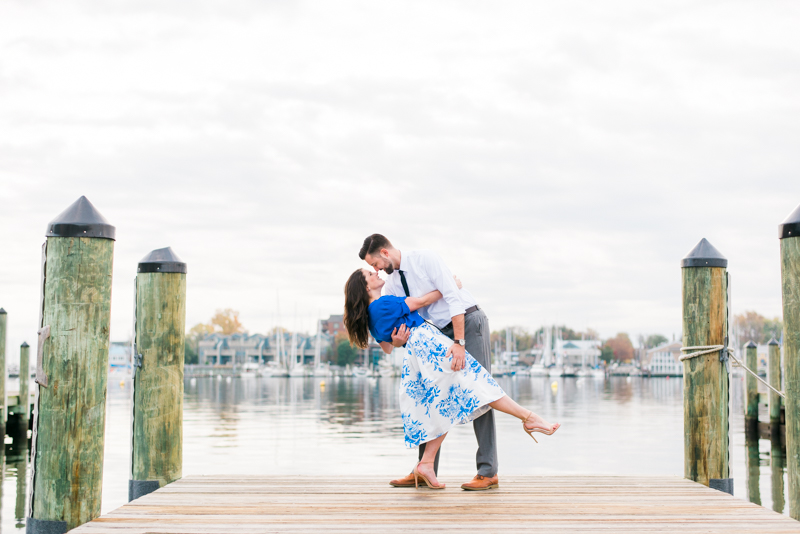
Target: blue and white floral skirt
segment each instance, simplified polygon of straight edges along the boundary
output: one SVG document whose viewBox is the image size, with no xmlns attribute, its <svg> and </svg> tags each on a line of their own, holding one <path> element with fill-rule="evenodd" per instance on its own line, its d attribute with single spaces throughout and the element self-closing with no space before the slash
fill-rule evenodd
<svg viewBox="0 0 800 534">
<path fill-rule="evenodd" d="M 446 357 L 447 351 L 454 342 L 429 323 L 424 323 L 414 328 L 406 345 L 406 354 L 403 364 L 400 388 L 400 407 L 403 421 L 406 447 L 412 448 L 441 436 L 450 430 L 454 425 L 467 423 L 486 413 L 491 408 L 488 404 L 503 397 L 505 393 L 487 370 L 468 353 L 464 370 L 456 372 L 451 370 L 452 357 Z"/>
</svg>

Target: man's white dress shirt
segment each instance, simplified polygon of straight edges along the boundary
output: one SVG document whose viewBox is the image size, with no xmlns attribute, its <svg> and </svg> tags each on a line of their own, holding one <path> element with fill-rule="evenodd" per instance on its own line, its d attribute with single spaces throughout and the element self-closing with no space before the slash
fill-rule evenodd
<svg viewBox="0 0 800 534">
<path fill-rule="evenodd" d="M 405 252 L 401 251 L 401 266 L 389 275 L 383 290 L 384 294 L 406 297 L 398 269 L 404 272 L 409 291 L 409 295 L 413 297 L 421 297 L 430 292 L 438 290 L 442 293 L 443 298 L 424 308 L 417 310 L 424 319 L 429 321 L 439 328 L 443 328 L 449 324 L 454 316 L 464 314 L 466 309 L 476 305 L 476 300 L 466 289 L 459 290 L 454 280 L 451 272 L 440 256 L 430 250 L 416 250 Z"/>
</svg>

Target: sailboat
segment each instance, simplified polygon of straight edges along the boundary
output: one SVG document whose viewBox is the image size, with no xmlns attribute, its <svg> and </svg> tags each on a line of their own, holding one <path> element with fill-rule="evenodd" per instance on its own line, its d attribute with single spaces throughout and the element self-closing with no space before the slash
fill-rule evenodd
<svg viewBox="0 0 800 534">
<path fill-rule="evenodd" d="M 315 343 L 314 366 L 312 373 L 313 376 L 318 377 L 332 376 L 332 372 L 329 366 L 323 366 L 321 360 L 321 320 L 318 319 L 317 331 Z"/>
<path fill-rule="evenodd" d="M 275 342 L 276 358 L 274 362 L 274 366 L 270 375 L 273 377 L 277 377 L 281 378 L 290 376 L 283 361 L 283 333 L 281 327 L 276 327 L 275 332 Z"/>
<path fill-rule="evenodd" d="M 307 376 L 302 362 L 303 358 L 302 351 L 298 354 L 297 332 L 296 331 L 292 333 L 291 362 L 291 367 L 289 371 L 289 376 L 294 377 L 302 377 Z"/>
</svg>

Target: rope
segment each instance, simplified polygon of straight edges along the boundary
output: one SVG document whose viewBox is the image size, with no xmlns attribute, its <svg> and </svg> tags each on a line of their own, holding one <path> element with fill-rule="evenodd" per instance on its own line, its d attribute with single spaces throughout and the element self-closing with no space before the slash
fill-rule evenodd
<svg viewBox="0 0 800 534">
<path fill-rule="evenodd" d="M 720 351 L 726 348 L 724 345 L 715 345 L 711 346 L 704 346 L 682 347 L 680 351 L 696 350 L 698 351 L 687 354 L 681 356 L 678 360 L 683 361 L 706 354 Z M 736 358 L 732 349 L 727 349 L 728 355 L 737 365 L 749 373 L 768 388 L 780 396 L 785 399 L 785 394 L 774 387 L 764 380 L 755 372 L 750 369 L 738 359 Z"/>
</svg>

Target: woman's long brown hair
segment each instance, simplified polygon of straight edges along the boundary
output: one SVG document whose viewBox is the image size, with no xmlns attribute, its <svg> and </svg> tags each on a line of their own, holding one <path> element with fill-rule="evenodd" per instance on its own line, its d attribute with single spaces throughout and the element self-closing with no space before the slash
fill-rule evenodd
<svg viewBox="0 0 800 534">
<path fill-rule="evenodd" d="M 344 287 L 345 295 L 344 318 L 343 320 L 351 343 L 356 346 L 363 349 L 368 346 L 369 331 L 368 314 L 368 308 L 370 303 L 366 280 L 363 273 L 362 269 L 357 269 L 349 278 Z"/>
</svg>

